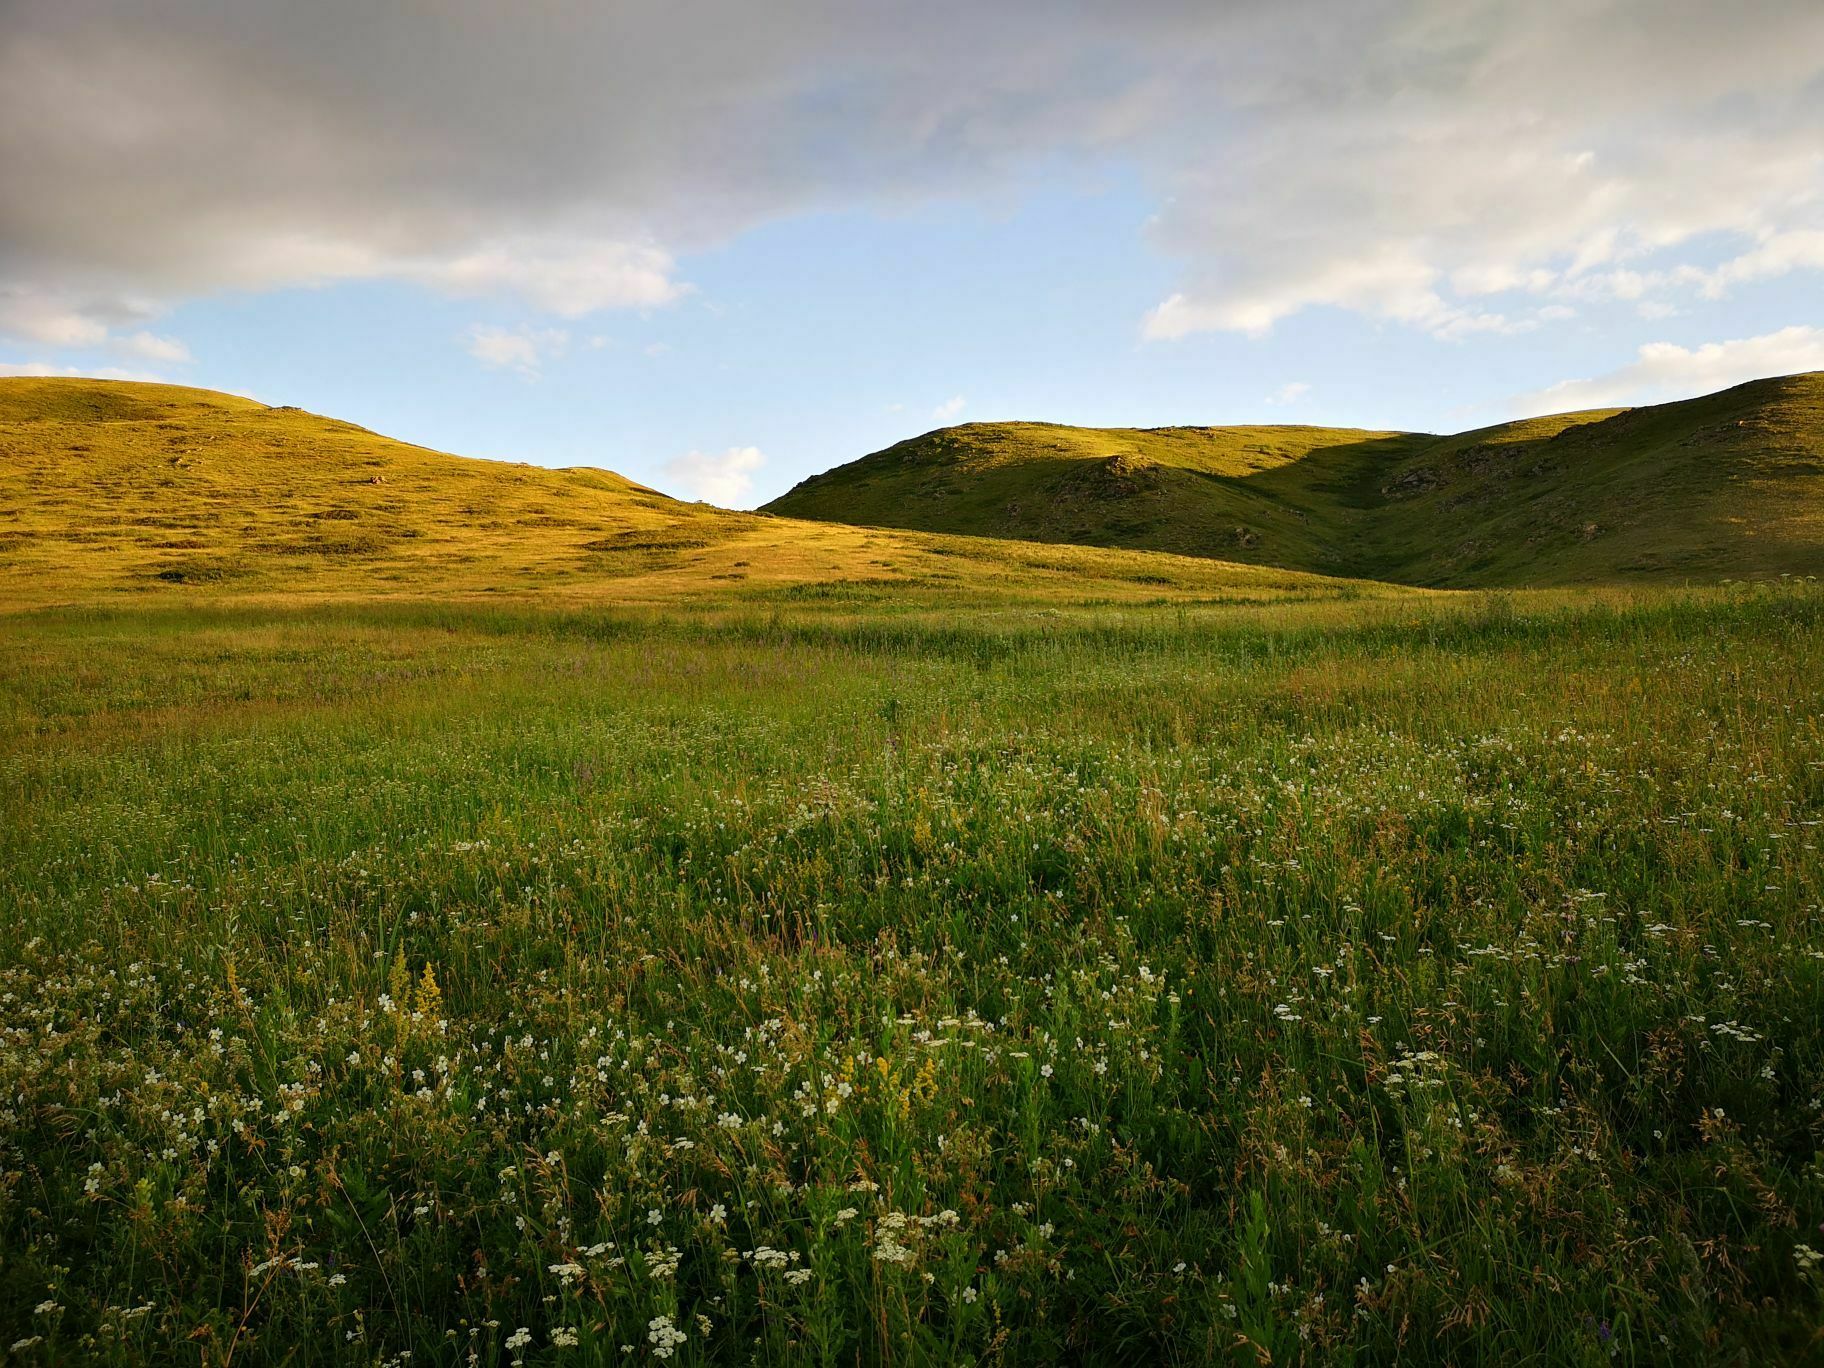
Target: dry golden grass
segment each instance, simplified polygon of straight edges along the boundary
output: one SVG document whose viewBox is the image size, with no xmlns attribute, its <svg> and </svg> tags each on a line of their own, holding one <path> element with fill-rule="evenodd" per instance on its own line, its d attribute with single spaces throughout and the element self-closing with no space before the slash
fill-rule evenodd
<svg viewBox="0 0 1824 1368">
<path fill-rule="evenodd" d="M 462 458 L 401 442 L 334 419 L 193 388 L 78 379 L 0 379 L 0 600 L 9 606 L 248 599 L 501 596 L 625 604 L 768 599 L 872 603 L 946 599 L 1139 602 L 1163 597 L 1251 601 L 1386 592 L 1293 571 L 1152 553 L 932 535 L 736 513 L 681 502 L 602 470 L 547 468 Z"/>
</svg>

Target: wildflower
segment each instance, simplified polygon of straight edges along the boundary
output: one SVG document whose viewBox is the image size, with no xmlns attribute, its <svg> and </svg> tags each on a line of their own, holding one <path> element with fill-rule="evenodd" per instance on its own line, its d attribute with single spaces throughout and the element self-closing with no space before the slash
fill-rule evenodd
<svg viewBox="0 0 1824 1368">
<path fill-rule="evenodd" d="M 668 1359 L 674 1355 L 677 1346 L 686 1342 L 688 1336 L 675 1326 L 671 1316 L 662 1314 L 652 1318 L 648 1323 L 648 1341 L 654 1345 L 654 1357 Z"/>
<path fill-rule="evenodd" d="M 532 1344 L 532 1336 L 528 1327 L 519 1327 L 505 1342 L 505 1348 L 514 1351 L 522 1350 Z"/>
<path fill-rule="evenodd" d="M 417 1009 L 428 1020 L 438 1020 L 442 1014 L 442 996 L 440 988 L 431 965 L 427 959 L 418 985 L 416 1003 Z"/>
<path fill-rule="evenodd" d="M 575 1347 L 579 1342 L 579 1332 L 573 1327 L 557 1327 L 552 1332 L 552 1342 L 554 1347 L 561 1348 Z"/>
</svg>

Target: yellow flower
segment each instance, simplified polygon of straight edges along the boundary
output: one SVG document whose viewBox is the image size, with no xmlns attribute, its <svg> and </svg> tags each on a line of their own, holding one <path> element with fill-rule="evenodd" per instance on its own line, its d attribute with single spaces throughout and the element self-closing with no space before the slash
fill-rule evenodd
<svg viewBox="0 0 1824 1368">
<path fill-rule="evenodd" d="M 407 962 L 402 948 L 397 952 L 389 974 L 389 994 L 393 1011 L 402 1015 L 406 1013 L 408 1007 L 411 984 L 411 976 Z"/>
<path fill-rule="evenodd" d="M 426 960 L 417 989 L 417 1008 L 427 1023 L 440 1020 L 442 1016 L 443 1002 L 441 991 L 430 962 Z"/>
</svg>

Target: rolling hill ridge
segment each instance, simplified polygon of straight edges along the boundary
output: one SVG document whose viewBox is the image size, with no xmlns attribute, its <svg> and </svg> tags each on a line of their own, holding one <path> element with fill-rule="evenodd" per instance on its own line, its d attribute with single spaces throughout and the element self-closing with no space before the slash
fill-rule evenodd
<svg viewBox="0 0 1824 1368">
<path fill-rule="evenodd" d="M 806 481 L 756 515 L 682 502 L 602 469 L 552 469 L 452 456 L 289 407 L 177 386 L 61 378 L 0 378 L 0 607 L 157 595 L 556 595 L 594 601 L 822 599 L 866 603 L 968 593 L 1014 600 L 1128 601 L 1160 597 L 1219 599 L 1382 592 L 1378 585 L 1457 588 L 1682 582 L 1824 572 L 1824 373 L 1760 380 L 1688 402 L 1526 419 L 1451 436 L 1303 426 L 1092 430 L 1039 423 L 969 424 L 924 434 Z"/>
<path fill-rule="evenodd" d="M 455 456 L 401 442 L 335 419 L 210 391 L 165 385 L 61 378 L 0 378 L 0 610 L 55 603 L 236 597 L 555 596 L 580 602 L 809 601 L 874 604 L 965 594 L 987 599 L 1132 601 L 1172 595 L 1219 600 L 1360 594 L 1364 589 L 1292 571 L 1143 553 L 883 530 L 735 512 L 675 500 L 603 469 L 556 469 Z"/>
<path fill-rule="evenodd" d="M 1451 436 L 1311 427 L 1088 429 L 1040 423 L 973 423 L 927 433 L 806 480 L 766 507 L 782 515 L 899 528 L 1161 551 L 1423 586 L 1480 587 L 1674 580 L 1824 571 L 1824 373 L 1752 381 L 1702 398 L 1641 408 L 1579 412 L 1515 421 Z"/>
</svg>

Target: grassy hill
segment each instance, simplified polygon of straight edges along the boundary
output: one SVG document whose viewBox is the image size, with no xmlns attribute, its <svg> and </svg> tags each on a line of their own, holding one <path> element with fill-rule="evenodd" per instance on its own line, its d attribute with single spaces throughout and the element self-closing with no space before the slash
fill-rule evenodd
<svg viewBox="0 0 1824 1368">
<path fill-rule="evenodd" d="M 15 606 L 146 598 L 539 595 L 614 602 L 672 601 L 681 597 L 871 603 L 958 592 L 1027 599 L 1264 598 L 1361 592 L 1295 572 L 1117 551 L 893 532 L 719 510 L 678 501 L 603 470 L 540 467 L 457 457 L 400 442 L 331 418 L 194 388 L 65 378 L 0 378 L 0 603 Z"/>
<path fill-rule="evenodd" d="M 1349 576 L 1437 586 L 1542 585 L 1819 572 L 1824 569 L 1824 373 L 1756 381 L 1699 399 L 1631 410 L 1602 410 L 1523 420 L 1452 436 L 1304 427 L 1085 429 L 1038 423 L 969 424 L 925 434 L 803 482 L 767 508 L 794 517 L 1086 545 L 1145 548 Z"/>
<path fill-rule="evenodd" d="M 1087 429 L 1040 423 L 973 423 L 925 434 L 803 482 L 768 507 L 790 516 L 1102 546 L 1123 546 L 1263 562 L 1316 563 L 1347 535 L 1345 511 L 1352 491 L 1328 486 L 1358 470 L 1376 469 L 1419 445 L 1405 434 L 1305 427 Z M 1321 488 L 1288 498 L 1287 483 L 1306 484 L 1318 474 Z"/>
<path fill-rule="evenodd" d="M 0 378 L 0 602 L 13 606 L 146 598 L 532 595 L 619 603 L 816 601 L 832 605 L 931 602 L 968 594 L 985 601 L 1119 602 L 1360 595 L 1362 579 L 1421 586 L 1511 586 L 1699 580 L 1824 571 L 1824 374 L 1759 381 L 1687 403 L 1526 420 L 1449 437 L 1314 427 L 1083 429 L 1033 423 L 975 424 L 929 433 L 805 482 L 757 515 L 684 503 L 600 469 L 563 470 L 450 456 L 295 409 L 182 387 L 60 378 Z"/>
</svg>

